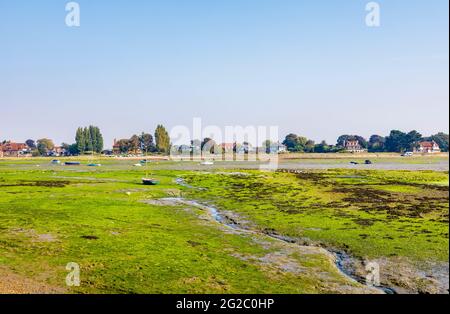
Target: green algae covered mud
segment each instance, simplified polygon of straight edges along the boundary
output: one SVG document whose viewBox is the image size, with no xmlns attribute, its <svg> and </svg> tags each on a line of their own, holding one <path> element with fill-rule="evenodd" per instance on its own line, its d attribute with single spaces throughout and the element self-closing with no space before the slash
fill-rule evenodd
<svg viewBox="0 0 450 314">
<path fill-rule="evenodd" d="M 182 163 L 158 162 L 153 165 L 152 176 L 161 183 L 157 186 L 144 186 L 141 181 L 146 169 L 133 167 L 133 160 L 97 160 L 103 167 L 52 165 L 48 159 L 0 161 L 0 293 L 376 293 L 448 293 L 448 171 L 317 168 L 293 169 L 292 165 L 273 172 L 245 169 L 227 164 L 190 169 Z M 72 268 L 67 265 L 79 266 L 79 284 L 70 284 Z"/>
<path fill-rule="evenodd" d="M 284 236 L 301 243 L 323 247 L 352 256 L 344 267 L 357 276 L 364 276 L 365 264 L 375 262 L 380 268 L 382 283 L 400 292 L 415 292 L 444 293 L 448 291 L 448 173 L 425 171 L 367 171 L 357 170 L 297 171 L 282 170 L 276 173 L 264 173 L 253 171 L 238 173 L 197 173 L 184 176 L 189 185 L 207 187 L 200 192 L 194 189 L 189 192 L 190 197 L 213 201 L 216 206 L 232 214 L 233 219 L 268 234 Z"/>
</svg>

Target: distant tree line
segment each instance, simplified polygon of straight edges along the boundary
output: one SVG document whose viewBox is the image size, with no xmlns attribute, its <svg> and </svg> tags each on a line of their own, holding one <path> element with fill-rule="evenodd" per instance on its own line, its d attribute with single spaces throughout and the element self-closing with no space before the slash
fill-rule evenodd
<svg viewBox="0 0 450 314">
<path fill-rule="evenodd" d="M 116 142 L 116 146 L 118 147 L 120 153 L 124 154 L 131 153 L 135 154 L 142 153 L 160 153 L 165 154 L 169 153 L 171 145 L 169 134 L 163 125 L 158 125 L 153 136 L 151 134 L 143 132 L 139 135 L 134 135 L 127 139 L 121 139 Z"/>
<path fill-rule="evenodd" d="M 369 152 L 399 152 L 412 151 L 418 146 L 419 142 L 426 141 L 435 141 L 440 147 L 441 151 L 445 152 L 449 152 L 449 135 L 442 132 L 436 134 L 428 137 L 425 137 L 421 134 L 415 130 L 406 133 L 398 130 L 392 130 L 389 135 L 385 137 L 378 135 L 372 135 L 369 140 L 367 147 Z"/>
<path fill-rule="evenodd" d="M 349 135 L 347 134 L 339 136 L 335 144 L 329 144 L 325 141 L 316 143 L 311 139 L 291 133 L 287 135 L 282 143 L 286 147 L 289 152 L 320 153 L 333 153 L 345 151 L 345 143 L 351 140 L 357 140 L 362 149 L 366 149 L 370 152 L 402 152 L 414 150 L 420 141 L 435 141 L 443 152 L 449 152 L 449 134 L 442 132 L 426 137 L 415 130 L 408 132 L 403 132 L 399 130 L 392 130 L 388 136 L 372 135 L 368 140 L 359 135 Z M 116 148 L 118 147 L 119 153 L 157 153 L 168 154 L 171 148 L 171 144 L 169 135 L 166 129 L 163 125 L 158 125 L 153 135 L 148 133 L 143 132 L 139 135 L 134 135 L 128 139 L 122 139 L 116 142 Z M 75 143 L 71 144 L 62 143 L 61 145 L 68 155 L 76 155 L 94 152 L 95 153 L 102 153 L 104 145 L 102 133 L 98 127 L 94 126 L 80 127 L 76 130 Z M 25 142 L 34 156 L 46 156 L 56 147 L 52 140 L 44 138 L 36 141 L 30 139 Z M 182 145 L 177 150 L 203 150 L 207 144 L 211 153 L 219 153 L 225 149 L 210 138 L 191 141 L 190 146 Z M 243 144 L 234 143 L 233 151 L 242 150 L 250 147 L 250 144 L 244 142 Z M 269 141 L 265 141 L 264 147 L 268 150 L 274 143 Z"/>
<path fill-rule="evenodd" d="M 120 153 L 133 153 L 137 154 L 139 152 L 157 152 L 153 137 L 151 134 L 142 132 L 141 135 L 134 135 L 129 139 L 122 139 L 116 142 L 116 144 L 119 148 Z"/>
<path fill-rule="evenodd" d="M 76 132 L 75 139 L 75 143 L 72 144 L 62 143 L 60 147 L 64 150 L 66 155 L 77 155 L 87 153 L 101 153 L 103 150 L 104 141 L 103 143 L 103 137 L 99 128 L 95 126 L 91 126 L 87 127 L 79 127 Z M 24 143 L 29 147 L 31 152 L 33 156 L 49 156 L 56 147 L 52 140 L 47 138 L 43 138 L 36 141 L 29 139 Z"/>
<path fill-rule="evenodd" d="M 436 134 L 428 137 L 423 137 L 420 133 L 415 130 L 406 133 L 398 130 L 392 130 L 388 136 L 372 135 L 367 141 L 363 136 L 355 135 L 340 135 L 335 145 L 327 144 L 325 140 L 317 144 L 312 140 L 291 133 L 286 136 L 282 144 L 286 146 L 287 150 L 291 152 L 306 152 L 327 153 L 340 152 L 345 150 L 345 142 L 352 140 L 357 140 L 362 149 L 366 149 L 370 152 L 400 152 L 411 151 L 422 141 L 435 141 L 440 147 L 443 152 L 449 152 L 449 135 L 442 132 Z"/>
</svg>

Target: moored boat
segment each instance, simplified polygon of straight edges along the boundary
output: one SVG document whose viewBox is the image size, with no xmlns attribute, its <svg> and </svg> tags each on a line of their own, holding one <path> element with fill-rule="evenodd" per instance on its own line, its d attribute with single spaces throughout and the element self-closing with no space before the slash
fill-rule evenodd
<svg viewBox="0 0 450 314">
<path fill-rule="evenodd" d="M 150 178 L 142 178 L 142 181 L 144 185 L 158 185 L 160 182 L 158 180 Z"/>
</svg>

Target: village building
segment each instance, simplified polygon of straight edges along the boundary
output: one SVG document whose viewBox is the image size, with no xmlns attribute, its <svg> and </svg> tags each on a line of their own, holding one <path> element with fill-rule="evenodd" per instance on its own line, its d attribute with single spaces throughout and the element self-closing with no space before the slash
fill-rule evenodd
<svg viewBox="0 0 450 314">
<path fill-rule="evenodd" d="M 278 154 L 285 153 L 287 152 L 287 148 L 285 145 L 278 143 L 270 143 L 272 144 L 268 147 L 264 146 L 258 147 L 256 148 L 256 152 L 259 154 Z"/>
<path fill-rule="evenodd" d="M 53 149 L 48 152 L 48 156 L 52 156 L 57 157 L 66 155 L 67 153 L 66 149 L 60 146 L 55 146 Z"/>
<path fill-rule="evenodd" d="M 270 147 L 270 153 L 286 153 L 287 151 L 287 147 L 285 145 L 278 143 L 274 144 L 273 143 Z"/>
<path fill-rule="evenodd" d="M 120 142 L 115 139 L 114 140 L 113 144 L 112 153 L 115 155 L 120 155 L 121 153 L 121 148 L 119 143 Z"/>
<path fill-rule="evenodd" d="M 421 141 L 423 142 L 419 142 L 417 146 L 415 147 L 414 152 L 419 153 L 437 153 L 441 152 L 440 146 L 434 141 Z"/>
<path fill-rule="evenodd" d="M 346 151 L 352 153 L 356 153 L 365 152 L 366 150 L 366 149 L 362 147 L 358 140 L 354 139 L 356 140 L 346 140 L 344 143 L 344 147 Z"/>
<path fill-rule="evenodd" d="M 2 144 L 0 144 L 0 157 L 30 157 L 31 153 L 28 146 L 24 143 L 16 143 L 8 141 Z"/>
</svg>

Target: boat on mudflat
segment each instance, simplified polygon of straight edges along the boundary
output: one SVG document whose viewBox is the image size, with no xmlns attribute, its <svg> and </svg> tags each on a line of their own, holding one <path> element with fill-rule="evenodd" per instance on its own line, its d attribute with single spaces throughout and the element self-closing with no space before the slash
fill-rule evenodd
<svg viewBox="0 0 450 314">
<path fill-rule="evenodd" d="M 144 185 L 157 185 L 161 182 L 157 180 L 156 179 L 148 178 L 147 178 L 142 178 L 142 181 Z"/>
</svg>

